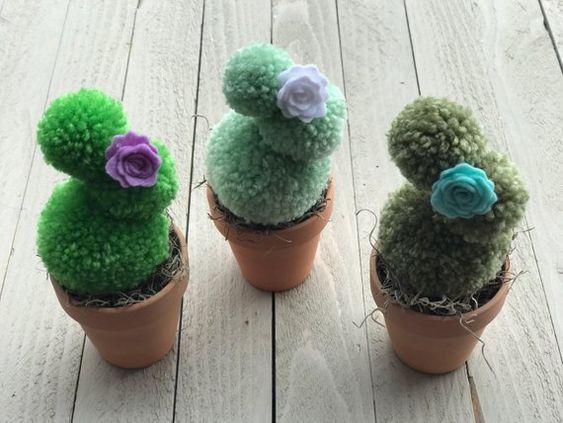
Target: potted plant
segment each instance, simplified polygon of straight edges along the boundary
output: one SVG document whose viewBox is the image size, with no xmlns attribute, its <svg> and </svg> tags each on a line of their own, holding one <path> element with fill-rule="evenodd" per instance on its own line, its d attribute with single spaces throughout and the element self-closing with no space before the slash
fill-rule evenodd
<svg viewBox="0 0 563 423">
<path fill-rule="evenodd" d="M 56 187 L 41 214 L 38 223 L 38 252 L 48 271 L 58 299 L 65 312 L 80 324 L 103 358 L 114 365 L 127 368 L 145 367 L 162 358 L 171 348 L 175 339 L 182 297 L 187 287 L 187 250 L 184 236 L 167 215 L 166 208 L 174 198 L 177 190 L 176 174 L 173 159 L 165 144 L 128 130 L 121 103 L 96 90 L 84 89 L 59 98 L 50 105 L 38 125 L 37 140 L 46 161 L 55 168 L 69 175 L 69 179 Z"/>
<path fill-rule="evenodd" d="M 328 81 L 315 65 L 295 65 L 285 52 L 269 44 L 253 44 L 239 50 L 227 62 L 223 84 L 223 92 L 232 110 L 226 114 L 212 133 L 208 146 L 206 163 L 208 183 L 208 197 L 212 218 L 217 228 L 229 242 L 244 277 L 255 287 L 268 291 L 279 291 L 289 289 L 303 282 L 311 271 L 321 231 L 327 223 L 331 214 L 334 200 L 334 186 L 330 179 L 330 155 L 340 142 L 346 115 L 346 103 L 339 89 Z"/>
<path fill-rule="evenodd" d="M 391 157 L 408 181 L 389 197 L 381 215 L 377 246 L 371 257 L 370 268 L 372 293 L 379 308 L 383 311 L 387 329 L 395 352 L 404 363 L 420 371 L 431 373 L 444 373 L 456 369 L 467 359 L 486 326 L 499 313 L 508 292 L 510 265 L 508 259 L 514 228 L 523 216 L 528 194 L 515 166 L 503 155 L 489 148 L 477 122 L 468 109 L 446 99 L 428 97 L 415 100 L 396 117 L 388 134 L 388 146 Z"/>
</svg>

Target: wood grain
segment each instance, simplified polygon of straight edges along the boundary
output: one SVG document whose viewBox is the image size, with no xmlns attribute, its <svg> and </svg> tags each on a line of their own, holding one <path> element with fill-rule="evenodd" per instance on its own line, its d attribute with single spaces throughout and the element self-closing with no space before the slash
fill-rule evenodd
<svg viewBox="0 0 563 423">
<path fill-rule="evenodd" d="M 209 131 L 204 118 L 198 118 L 194 149 L 192 188 L 189 216 L 188 236 L 191 264 L 191 278 L 184 304 L 176 405 L 176 421 L 240 421 L 259 422 L 270 421 L 272 414 L 272 309 L 271 294 L 256 290 L 244 280 L 227 244 L 208 217 L 208 208 L 204 187 L 195 188 L 205 175 L 204 162 Z M 212 125 L 218 122 L 227 110 L 221 87 L 225 60 L 238 48 L 252 41 L 270 41 L 270 4 L 268 0 L 206 1 L 197 109 L 198 113 L 206 116 Z M 192 137 L 192 133 L 186 133 L 187 141 Z"/>
<path fill-rule="evenodd" d="M 313 272 L 302 286 L 275 296 L 276 412 L 279 421 L 374 421 L 373 399 L 366 334 L 352 323 L 361 320 L 363 313 L 362 287 L 358 249 L 353 186 L 349 141 L 347 135 L 333 157 L 332 174 L 337 190 L 333 216 L 323 232 Z M 315 63 L 336 84 L 342 89 L 343 83 L 338 25 L 335 3 L 322 1 L 274 1 L 274 15 L 273 41 L 290 52 L 297 64 Z"/>
<path fill-rule="evenodd" d="M 532 244 L 528 243 L 526 237 L 520 237 L 512 265 L 515 270 L 526 269 L 530 271 L 512 291 L 501 314 L 490 326 L 483 339 L 488 343 L 487 356 L 496 370 L 494 374 L 489 373 L 478 352 L 474 353 L 470 366 L 485 419 L 493 421 L 560 421 L 562 417 L 563 371 L 557 338 L 562 339 L 563 309 L 559 299 L 563 297 L 560 245 L 563 228 L 561 195 L 563 176 L 559 164 L 563 159 L 561 118 L 563 111 L 563 100 L 559 94 L 563 88 L 563 79 L 547 33 L 543 26 L 543 18 L 538 3 L 532 0 L 519 2 L 503 1 L 495 2 L 479 1 L 470 3 L 459 1 L 446 2 L 434 1 L 408 2 L 408 10 L 421 89 L 423 94 L 444 95 L 469 105 L 483 124 L 487 135 L 494 146 L 509 153 L 520 169 L 528 185 L 531 197 L 525 225 L 536 228 L 530 233 Z"/>
<path fill-rule="evenodd" d="M 14 253 L 7 271 L 3 294 L 0 300 L 0 333 L 9 335 L 2 342 L 0 356 L 0 379 L 2 386 L 2 408 L 2 417 L 9 421 L 70 421 L 84 336 L 80 327 L 67 316 L 59 306 L 39 258 L 35 254 L 36 220 L 56 181 L 66 177 L 46 165 L 38 151 L 33 161 L 20 221 L 14 243 Z M 82 4 L 88 8 L 82 8 L 80 3 L 73 3 L 68 12 L 48 96 L 52 100 L 62 94 L 86 85 L 99 87 L 115 97 L 120 97 L 125 73 L 127 53 L 132 20 L 129 3 L 110 4 L 99 1 L 89 1 Z M 25 123 L 34 129 L 36 121 Z"/>
<path fill-rule="evenodd" d="M 354 0 L 339 6 L 342 38 L 344 70 L 348 103 L 355 192 L 357 208 L 370 210 L 378 215 L 389 193 L 399 187 L 404 181 L 388 154 L 385 135 L 395 115 L 418 95 L 417 84 L 403 2 L 370 2 L 366 0 Z M 440 377 L 428 377 L 412 370 L 401 364 L 393 352 L 385 329 L 367 320 L 376 416 L 379 422 L 406 422 L 447 421 L 468 422 L 473 420 L 470 393 L 465 367 L 453 373 Z M 374 217 L 368 212 L 361 212 L 358 216 L 359 236 L 366 314 L 376 308 L 369 286 L 369 258 L 371 251 L 369 234 L 374 224 Z"/>
<path fill-rule="evenodd" d="M 0 295 L 8 262 L 13 253 L 12 247 L 35 149 L 35 124 L 43 112 L 55 62 L 68 4 L 68 0 L 31 1 L 23 2 L 14 0 L 0 3 L 0 93 L 0 189 Z"/>
</svg>

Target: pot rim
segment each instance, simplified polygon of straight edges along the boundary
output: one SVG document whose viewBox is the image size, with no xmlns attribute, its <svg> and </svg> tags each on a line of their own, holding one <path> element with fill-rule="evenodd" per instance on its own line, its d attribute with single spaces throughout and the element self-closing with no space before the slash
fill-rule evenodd
<svg viewBox="0 0 563 423">
<path fill-rule="evenodd" d="M 330 216 L 334 201 L 334 185 L 333 178 L 329 177 L 327 185 L 327 205 L 321 213 L 311 215 L 310 217 L 299 223 L 291 226 L 287 228 L 271 230 L 269 229 L 255 229 L 242 226 L 237 226 L 223 220 L 220 222 L 224 225 L 232 228 L 236 228 L 237 233 L 254 234 L 261 234 L 268 235 L 273 234 L 281 236 L 293 233 L 314 222 L 316 218 L 321 219 L 327 223 L 328 223 L 328 218 L 324 219 L 325 215 Z M 207 184 L 207 194 L 209 203 L 214 205 L 218 204 L 215 199 L 216 195 L 210 184 Z M 225 215 L 215 207 L 212 211 L 215 211 L 222 216 Z"/>
<path fill-rule="evenodd" d="M 474 310 L 463 313 L 459 315 L 448 315 L 444 316 L 425 313 L 408 308 L 398 303 L 390 303 L 399 308 L 401 312 L 412 318 L 424 319 L 431 321 L 438 321 L 442 322 L 447 321 L 452 321 L 459 322 L 460 318 L 464 320 L 487 313 L 493 307 L 506 296 L 511 284 L 510 283 L 505 276 L 502 284 L 496 294 L 483 305 Z M 380 295 L 385 295 L 382 291 L 382 285 L 376 270 L 376 260 L 378 256 L 377 250 L 373 249 L 370 258 L 370 267 L 372 270 L 370 273 L 370 279 L 372 283 L 376 285 Z M 511 263 L 508 255 L 503 263 L 506 273 L 510 270 Z"/>
<path fill-rule="evenodd" d="M 61 286 L 57 279 L 49 274 L 54 289 L 65 299 L 65 303 L 64 307 L 70 310 L 83 310 L 87 309 L 89 313 L 109 316 L 119 314 L 134 313 L 141 309 L 145 308 L 160 300 L 163 297 L 167 296 L 172 291 L 180 286 L 184 281 L 187 286 L 187 278 L 182 277 L 188 272 L 187 267 L 177 272 L 164 287 L 154 295 L 140 302 L 128 305 L 117 307 L 91 306 L 79 305 L 73 304 L 69 295 Z M 180 242 L 180 254 L 182 261 L 188 264 L 187 243 L 185 238 L 180 230 L 174 222 L 171 225 Z"/>
</svg>

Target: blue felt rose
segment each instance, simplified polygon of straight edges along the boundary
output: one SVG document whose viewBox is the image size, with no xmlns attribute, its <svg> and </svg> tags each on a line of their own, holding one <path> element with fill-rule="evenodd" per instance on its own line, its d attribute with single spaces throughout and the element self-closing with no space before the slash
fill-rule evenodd
<svg viewBox="0 0 563 423">
<path fill-rule="evenodd" d="M 277 94 L 277 105 L 281 110 L 283 115 L 288 118 L 296 117 L 305 123 L 309 123 L 315 118 L 326 116 L 326 103 L 328 96 L 328 80 L 319 70 L 316 65 L 295 65 L 279 74 L 278 79 L 281 83 L 281 87 Z"/>
<path fill-rule="evenodd" d="M 468 219 L 478 215 L 483 215 L 489 212 L 498 199 L 497 195 L 494 191 L 495 186 L 494 182 L 487 178 L 487 174 L 483 170 L 470 165 L 466 163 L 461 163 L 453 167 L 441 172 L 440 177 L 432 186 L 431 204 L 436 211 L 449 218 L 455 218 L 459 217 Z"/>
</svg>

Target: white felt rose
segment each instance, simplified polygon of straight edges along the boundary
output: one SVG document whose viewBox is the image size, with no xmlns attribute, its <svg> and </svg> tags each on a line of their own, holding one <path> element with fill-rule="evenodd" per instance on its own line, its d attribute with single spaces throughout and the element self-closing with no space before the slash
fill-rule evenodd
<svg viewBox="0 0 563 423">
<path fill-rule="evenodd" d="M 283 115 L 288 118 L 296 117 L 305 123 L 309 123 L 315 118 L 326 116 L 326 101 L 328 97 L 328 80 L 319 70 L 316 65 L 293 65 L 293 66 L 279 74 L 278 78 L 281 83 L 281 87 L 277 94 L 277 105 L 281 110 Z"/>
</svg>

